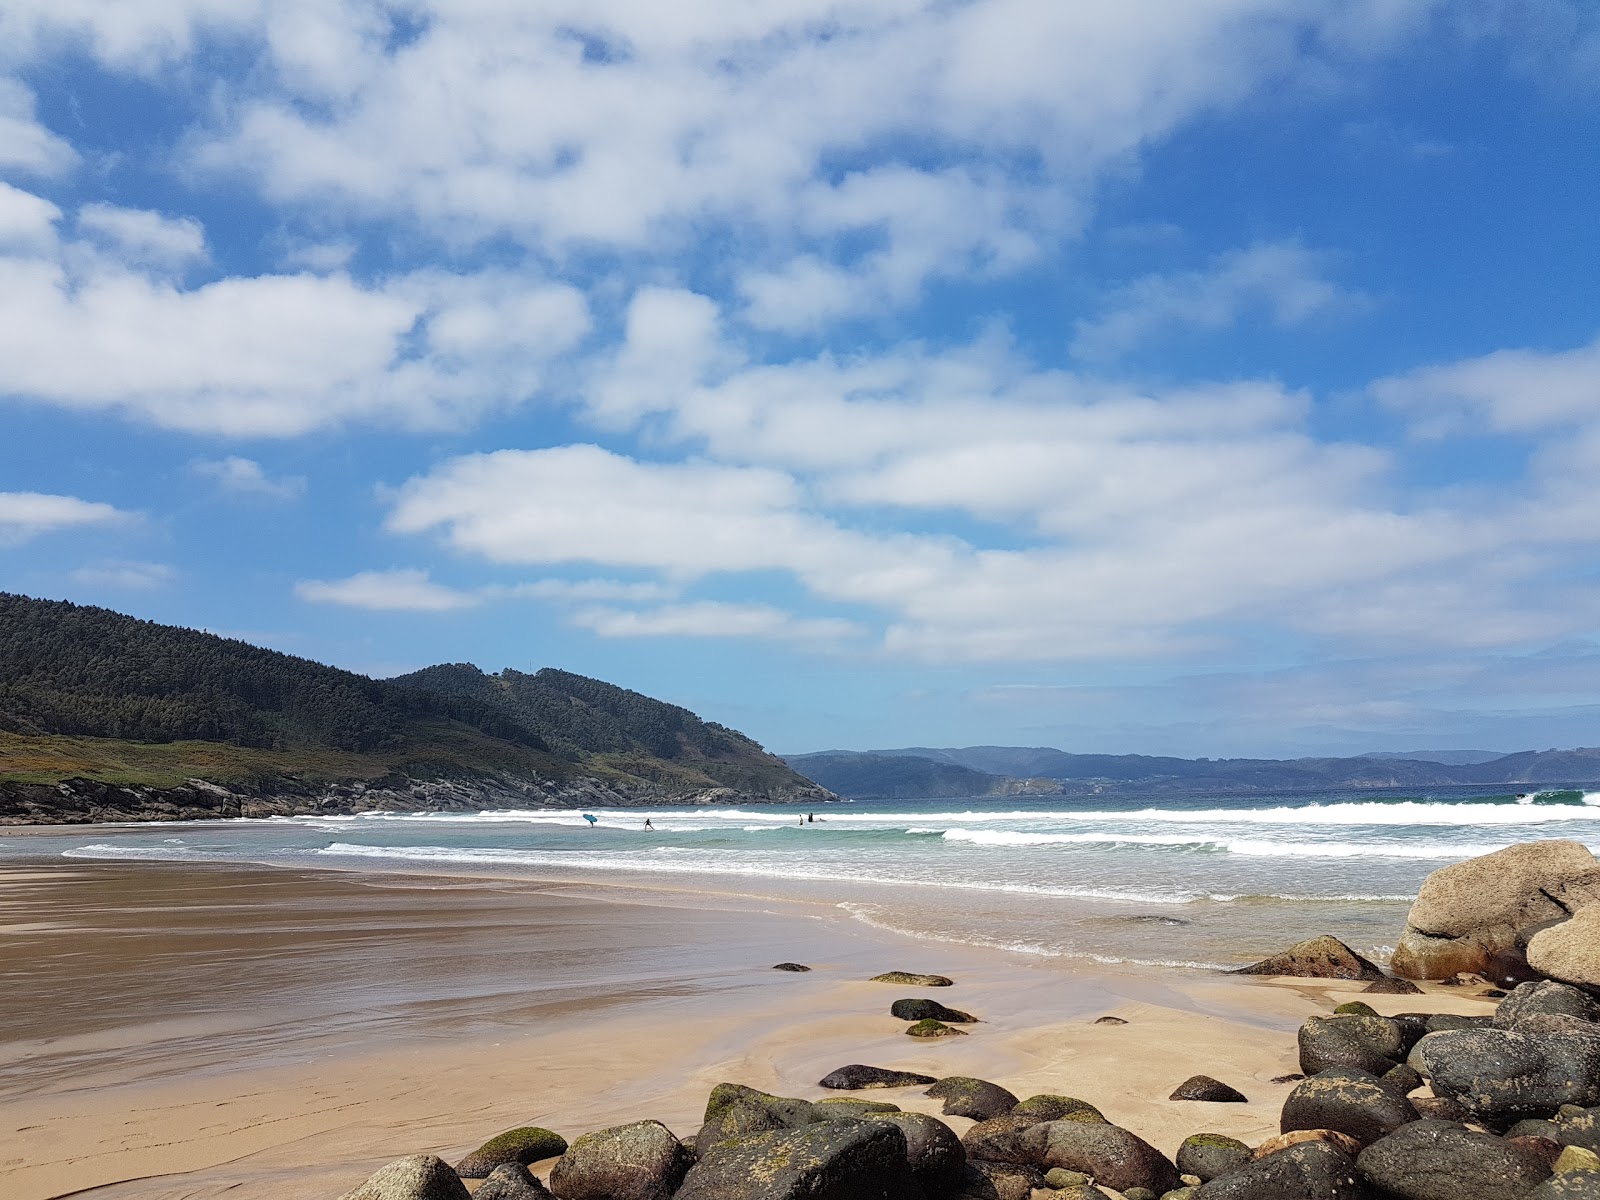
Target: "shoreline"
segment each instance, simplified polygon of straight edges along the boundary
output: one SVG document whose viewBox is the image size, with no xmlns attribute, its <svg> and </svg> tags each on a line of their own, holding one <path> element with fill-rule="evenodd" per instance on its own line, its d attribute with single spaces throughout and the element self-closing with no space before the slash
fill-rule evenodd
<svg viewBox="0 0 1600 1200">
<path fill-rule="evenodd" d="M 67 958 L 33 964 L 31 987 L 19 992 L 33 1002 L 0 1043 L 0 1127 L 12 1149 L 1 1163 L 16 1200 L 42 1200 L 79 1192 L 104 1200 L 323 1198 L 343 1193 L 388 1159 L 425 1149 L 455 1157 L 501 1129 L 532 1121 L 570 1135 L 651 1114 L 681 1134 L 697 1128 L 706 1092 L 725 1079 L 789 1095 L 822 1096 L 814 1081 L 846 1061 L 993 1079 L 1015 1090 L 1080 1094 L 1168 1151 L 1197 1127 L 1255 1139 L 1272 1130 L 1286 1086 L 1267 1081 L 1294 1070 L 1294 1027 L 1361 987 L 1309 979 L 1274 982 L 1047 959 L 875 930 L 835 910 L 693 890 L 670 891 L 599 877 L 580 884 L 439 874 L 301 870 L 228 864 L 116 863 L 26 857 L 0 867 L 0 945 L 53 945 Z M 938 971 L 958 980 L 937 997 L 982 1017 L 969 1036 L 917 1043 L 886 1010 L 910 990 L 865 981 L 887 969 Z M 1174 1104 L 1165 1095 L 1195 1072 L 1228 1079 L 1251 1096 L 1251 1105 Z M 95 999 L 96 986 L 121 1004 L 121 1020 L 52 1037 L 50 1028 Z M 1445 992 L 1428 996 L 1437 1010 L 1488 1012 L 1486 1002 Z M 911 1089 L 882 1094 L 911 1110 L 938 1112 L 938 1103 Z M 784 958 L 813 964 L 809 975 L 771 971 Z M 1102 1014 L 1122 1015 L 1129 1026 L 1094 1026 Z M 139 986 L 129 994 L 129 966 L 142 961 Z M 79 908 L 62 913 L 65 884 Z"/>
</svg>

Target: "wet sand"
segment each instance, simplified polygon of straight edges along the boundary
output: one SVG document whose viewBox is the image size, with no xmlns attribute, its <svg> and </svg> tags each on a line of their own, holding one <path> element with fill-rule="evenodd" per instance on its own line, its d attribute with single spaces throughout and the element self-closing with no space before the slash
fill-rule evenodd
<svg viewBox="0 0 1600 1200">
<path fill-rule="evenodd" d="M 852 922 L 828 905 L 785 904 L 743 895 L 466 878 L 39 859 L 0 868 L 0 986 L 12 1000 L 0 1041 L 0 1162 L 11 1200 L 41 1200 L 82 1191 L 98 1200 L 332 1199 L 393 1157 L 426 1150 L 454 1159 L 501 1129 L 533 1122 L 567 1134 L 653 1116 L 684 1136 L 697 1128 L 707 1091 L 723 1079 L 815 1099 L 820 1076 L 847 1062 L 992 1078 L 1020 1094 L 1063 1092 L 1089 1100 L 1169 1153 L 1186 1134 L 1204 1128 L 1256 1141 L 1273 1131 L 1286 1086 L 1268 1082 L 1294 1069 L 1294 1027 L 1356 990 L 1356 985 L 1231 979 L 1190 972 L 1115 971 L 898 937 Z M 888 968 L 945 973 L 959 982 L 930 994 L 985 1019 L 968 1036 L 917 1043 L 887 1011 L 891 1000 L 920 991 L 865 982 Z M 1250 1095 L 1251 1105 L 1179 1104 L 1164 1099 L 1179 1081 L 1203 1071 Z M 1487 1011 L 1488 1004 L 1446 992 L 1427 999 L 1434 1011 Z M 938 1112 L 938 1103 L 908 1089 L 870 1093 L 918 1111 Z M 1417 997 L 1373 997 L 1383 1012 L 1417 1007 Z M 812 964 L 807 975 L 771 971 L 784 959 Z M 1129 1020 L 1122 1027 L 1092 1024 L 1107 1012 Z"/>
</svg>

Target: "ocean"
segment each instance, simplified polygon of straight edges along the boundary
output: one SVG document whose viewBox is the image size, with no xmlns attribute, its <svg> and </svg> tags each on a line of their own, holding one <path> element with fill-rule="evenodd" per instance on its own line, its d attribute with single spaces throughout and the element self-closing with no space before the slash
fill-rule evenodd
<svg viewBox="0 0 1600 1200">
<path fill-rule="evenodd" d="M 42 838 L 0 836 L 0 861 L 44 854 L 80 859 L 258 863 L 286 867 L 617 883 L 695 891 L 734 901 L 799 901 L 827 906 L 839 917 L 922 939 L 995 947 L 1031 956 L 1210 970 L 1246 963 L 1302 938 L 1330 932 L 1379 961 L 1387 956 L 1423 877 L 1441 865 L 1531 839 L 1570 838 L 1600 850 L 1600 792 L 1545 791 L 1522 797 L 1460 788 L 1417 794 L 1363 790 L 1322 794 L 864 801 L 822 806 L 668 807 L 580 812 L 389 813 L 87 828 Z"/>
</svg>

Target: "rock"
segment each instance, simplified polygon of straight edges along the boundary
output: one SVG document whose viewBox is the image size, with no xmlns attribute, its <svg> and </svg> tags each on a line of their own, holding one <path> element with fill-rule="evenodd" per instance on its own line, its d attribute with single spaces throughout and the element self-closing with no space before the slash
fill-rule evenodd
<svg viewBox="0 0 1600 1200">
<path fill-rule="evenodd" d="M 871 982 L 887 983 L 917 987 L 944 987 L 953 986 L 954 981 L 947 977 L 936 975 L 891 971 L 872 977 Z"/>
<path fill-rule="evenodd" d="M 774 1131 L 728 1140 L 709 1148 L 684 1178 L 675 1200 L 890 1200 L 924 1200 L 908 1163 L 906 1137 L 900 1128 L 884 1119 L 822 1123 L 795 1130 Z"/>
<path fill-rule="evenodd" d="M 1129 1023 L 1126 1019 L 1111 1015 L 1106 1015 L 1098 1018 L 1092 1023 L 1096 1025 L 1115 1026 L 1127 1025 Z"/>
<path fill-rule="evenodd" d="M 723 1083 L 714 1088 L 708 1099 L 703 1123 L 695 1138 L 696 1150 L 700 1151 L 727 1138 L 773 1130 L 799 1128 L 820 1119 L 813 1102 L 774 1096 L 739 1084 Z"/>
<path fill-rule="evenodd" d="M 1061 1189 L 1080 1186 L 1093 1182 L 1089 1176 L 1081 1172 L 1073 1171 L 1062 1168 L 1052 1168 L 1044 1173 L 1044 1181 L 1047 1186 L 1053 1189 Z"/>
<path fill-rule="evenodd" d="M 1471 1119 L 1471 1114 L 1456 1101 L 1445 1097 L 1410 1097 L 1411 1103 L 1421 1119 L 1443 1120 L 1461 1123 Z"/>
<path fill-rule="evenodd" d="M 1553 1175 L 1547 1180 L 1526 1194 L 1525 1200 L 1600 1200 L 1600 1171 L 1577 1171 Z"/>
<path fill-rule="evenodd" d="M 1586 847 L 1576 841 L 1551 839 L 1517 845 L 1441 868 L 1425 878 L 1391 962 L 1395 973 L 1413 979 L 1445 979 L 1463 972 L 1485 972 L 1497 955 L 1522 952 L 1537 931 L 1600 899 L 1600 865 Z"/>
<path fill-rule="evenodd" d="M 1197 1177 L 1202 1183 L 1218 1177 L 1251 1161 L 1252 1155 L 1250 1147 L 1238 1139 L 1210 1133 L 1198 1133 L 1188 1136 L 1180 1146 L 1176 1156 L 1176 1165 L 1181 1174 Z"/>
<path fill-rule="evenodd" d="M 1490 1027 L 1493 1023 L 1493 1016 L 1473 1016 L 1447 1013 L 1431 1015 L 1425 1023 L 1426 1031 L 1430 1033 L 1453 1030 Z"/>
<path fill-rule="evenodd" d="M 952 1036 L 967 1036 L 966 1031 L 947 1025 L 941 1021 L 933 1019 L 918 1020 L 905 1031 L 908 1036 L 920 1038 L 938 1038 Z"/>
<path fill-rule="evenodd" d="M 812 969 L 806 965 L 790 962 L 776 963 L 772 969 L 787 972 L 808 972 Z"/>
<path fill-rule="evenodd" d="M 891 1016 L 908 1021 L 916 1021 L 931 1019 L 949 1023 L 977 1023 L 977 1018 L 964 1012 L 946 1007 L 930 999 L 904 999 L 893 1002 L 890 1010 Z"/>
<path fill-rule="evenodd" d="M 812 1109 L 815 1120 L 860 1119 L 884 1113 L 892 1113 L 902 1111 L 893 1103 L 850 1097 L 832 1097 L 813 1102 Z"/>
<path fill-rule="evenodd" d="M 962 1196 L 971 1195 L 971 1176 L 976 1173 L 988 1189 L 987 1194 L 979 1192 L 987 1200 L 992 1197 L 996 1200 L 1029 1200 L 1034 1189 L 1043 1186 L 1043 1175 L 1035 1168 L 1029 1165 L 991 1161 L 979 1161 L 969 1163 L 970 1172 L 964 1185 L 969 1190 L 961 1192 Z"/>
<path fill-rule="evenodd" d="M 1429 1031 L 1428 1022 L 1430 1015 L 1424 1014 L 1398 1014 L 1387 1019 L 1394 1023 L 1401 1035 L 1403 1049 L 1407 1052 Z"/>
<path fill-rule="evenodd" d="M 1400 994 L 1405 995 L 1422 994 L 1422 989 L 1408 979 L 1396 977 L 1385 977 L 1374 981 L 1362 990 L 1367 994 Z"/>
<path fill-rule="evenodd" d="M 1421 1075 L 1413 1068 L 1405 1064 L 1401 1064 L 1394 1067 L 1379 1077 L 1380 1083 L 1395 1094 L 1404 1097 L 1421 1087 L 1424 1081 Z"/>
<path fill-rule="evenodd" d="M 1170 1100 L 1187 1101 L 1199 1101 L 1229 1103 L 1248 1103 L 1248 1098 L 1234 1088 L 1206 1075 L 1196 1075 L 1179 1085 L 1169 1097 Z"/>
<path fill-rule="evenodd" d="M 1035 1126 L 1043 1123 L 1043 1119 L 1030 1115 L 1013 1113 L 980 1121 L 965 1131 L 961 1139 L 970 1160 L 1034 1165 L 1033 1157 L 1023 1144 L 1023 1135 Z"/>
<path fill-rule="evenodd" d="M 1586 1111 L 1558 1113 L 1555 1123 L 1559 1133 L 1556 1139 L 1564 1145 L 1576 1145 L 1600 1153 L 1600 1107 Z"/>
<path fill-rule="evenodd" d="M 567 1141 L 558 1134 L 540 1127 L 522 1127 L 499 1134 L 462 1159 L 455 1170 L 462 1179 L 485 1179 L 498 1167 L 506 1163 L 528 1164 L 561 1155 L 567 1148 Z"/>
<path fill-rule="evenodd" d="M 1417 1051 L 1435 1094 L 1456 1099 L 1476 1117 L 1493 1121 L 1550 1115 L 1563 1103 L 1586 1105 L 1600 1103 L 1600 1027 L 1569 1017 L 1535 1014 L 1522 1018 L 1516 1029 L 1506 1030 L 1489 1027 L 1451 1030 L 1431 1034 L 1418 1044 Z"/>
<path fill-rule="evenodd" d="M 960 1139 L 948 1125 L 934 1117 L 919 1113 L 890 1113 L 876 1115 L 868 1119 L 891 1123 L 900 1129 L 906 1140 L 906 1158 L 914 1177 L 929 1197 L 942 1197 L 956 1189 L 965 1173 L 967 1156 Z"/>
<path fill-rule="evenodd" d="M 1308 1077 L 1303 1073 L 1292 1073 L 1274 1077 L 1269 1081 L 1274 1084 L 1283 1084 L 1297 1082 Z"/>
<path fill-rule="evenodd" d="M 1509 1145 L 1517 1147 L 1532 1154 L 1545 1164 L 1547 1168 L 1553 1170 L 1565 1148 L 1556 1140 L 1542 1136 L 1515 1136 L 1505 1135 L 1503 1140 Z"/>
<path fill-rule="evenodd" d="M 1250 1163 L 1201 1185 L 1193 1194 L 1193 1200 L 1368 1200 L 1368 1190 L 1357 1178 L 1354 1162 L 1350 1156 L 1327 1142 L 1313 1141 L 1299 1144 Z"/>
<path fill-rule="evenodd" d="M 927 1096 L 944 1100 L 942 1113 L 982 1121 L 1011 1112 L 1019 1102 L 1013 1093 L 993 1083 L 972 1077 L 954 1076 L 941 1079 L 925 1091 Z"/>
<path fill-rule="evenodd" d="M 1397 1023 L 1381 1017 L 1352 1014 L 1327 1017 L 1311 1017 L 1302 1024 L 1298 1034 L 1299 1066 L 1308 1077 L 1334 1066 L 1352 1067 L 1379 1077 L 1405 1057 L 1404 1037 Z"/>
<path fill-rule="evenodd" d="M 1108 1123 L 1061 1119 L 1037 1125 L 1021 1134 L 1021 1146 L 1032 1162 L 1045 1169 L 1060 1167 L 1089 1174 L 1100 1185 L 1124 1192 L 1131 1187 L 1147 1187 L 1159 1195 L 1180 1185 L 1175 1165 L 1152 1146 L 1131 1132 Z"/>
<path fill-rule="evenodd" d="M 1407 1200 L 1519 1200 L 1549 1174 L 1548 1168 L 1539 1158 L 1492 1135 L 1437 1121 L 1416 1121 L 1369 1145 L 1356 1159 L 1360 1176 L 1387 1194 Z"/>
<path fill-rule="evenodd" d="M 1569 1016 L 1589 1022 L 1600 1022 L 1600 1002 L 1578 988 L 1551 980 L 1521 983 L 1507 995 L 1497 1007 L 1491 1021 L 1496 1028 L 1513 1028 L 1520 1018 L 1536 1014 Z"/>
<path fill-rule="evenodd" d="M 1271 975 L 1316 978 L 1376 980 L 1384 977 L 1381 969 L 1332 936 L 1326 935 L 1301 942 L 1280 953 L 1247 967 L 1236 969 L 1227 973 L 1245 975 Z"/>
<path fill-rule="evenodd" d="M 920 1084 L 924 1085 L 936 1083 L 935 1077 L 908 1072 L 851 1063 L 830 1073 L 819 1082 L 820 1087 L 838 1090 L 859 1090 L 877 1088 L 904 1087 Z"/>
<path fill-rule="evenodd" d="M 1600 990 L 1600 905 L 1591 900 L 1587 906 L 1578 910 L 1569 920 L 1534 933 L 1527 945 L 1527 961 L 1532 968 L 1553 979 Z"/>
<path fill-rule="evenodd" d="M 470 1200 L 468 1191 L 455 1172 L 441 1159 L 433 1155 L 422 1154 L 406 1157 L 387 1164 L 354 1189 L 346 1193 L 340 1200 Z"/>
<path fill-rule="evenodd" d="M 1122 1194 L 1125 1200 L 1160 1200 L 1160 1195 L 1148 1188 L 1132 1187 L 1124 1190 Z"/>
<path fill-rule="evenodd" d="M 1337 1067 L 1307 1079 L 1298 1085 L 1285 1100 L 1280 1119 L 1280 1132 L 1307 1129 L 1326 1129 L 1344 1133 L 1366 1146 L 1418 1117 L 1409 1101 L 1388 1091 L 1375 1076 L 1351 1068 Z"/>
<path fill-rule="evenodd" d="M 1590 1150 L 1577 1146 L 1565 1146 L 1552 1166 L 1556 1174 L 1582 1170 L 1591 1171 L 1600 1171 L 1600 1156 Z"/>
<path fill-rule="evenodd" d="M 1029 1116 L 1039 1122 L 1087 1116 L 1100 1121 L 1105 1121 L 1103 1114 L 1093 1105 L 1073 1097 L 1051 1094 L 1039 1094 L 1022 1101 L 1013 1108 L 1011 1115 L 1020 1117 Z"/>
<path fill-rule="evenodd" d="M 575 1140 L 551 1170 L 550 1189 L 561 1200 L 668 1200 L 681 1183 L 692 1162 L 691 1156 L 666 1127 L 657 1121 L 647 1120 L 588 1133 Z M 708 1153 L 708 1147 L 700 1146 L 701 1153 Z"/>
<path fill-rule="evenodd" d="M 490 1173 L 485 1181 L 473 1194 L 473 1200 L 552 1200 L 552 1193 L 520 1163 L 508 1162 L 497 1167 Z"/>
<path fill-rule="evenodd" d="M 1326 1142 L 1354 1158 L 1362 1148 L 1360 1143 L 1348 1135 L 1330 1129 L 1300 1129 L 1270 1137 L 1254 1150 L 1252 1157 L 1259 1160 L 1293 1146 L 1310 1142 Z"/>
<path fill-rule="evenodd" d="M 1368 1004 L 1361 1001 L 1349 1001 L 1338 1005 L 1334 1010 L 1335 1015 L 1360 1015 L 1374 1017 L 1381 1016 Z"/>
</svg>

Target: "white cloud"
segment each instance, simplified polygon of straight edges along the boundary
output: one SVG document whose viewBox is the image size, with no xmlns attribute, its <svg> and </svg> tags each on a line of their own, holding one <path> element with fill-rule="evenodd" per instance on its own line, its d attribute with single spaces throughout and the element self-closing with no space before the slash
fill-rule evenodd
<svg viewBox="0 0 1600 1200">
<path fill-rule="evenodd" d="M 74 569 L 71 573 L 72 581 L 85 586 L 119 590 L 149 590 L 165 586 L 174 580 L 177 574 L 174 568 L 166 564 L 136 561 L 110 560 Z"/>
<path fill-rule="evenodd" d="M 41 534 L 72 528 L 118 524 L 132 519 L 133 515 L 105 503 L 86 501 L 75 497 L 31 492 L 0 492 L 0 545 L 17 545 Z"/>
<path fill-rule="evenodd" d="M 77 215 L 78 229 L 111 242 L 122 262 L 159 267 L 180 267 L 204 260 L 207 255 L 204 232 L 199 222 L 191 217 L 173 218 L 154 211 L 125 208 L 96 202 L 80 208 Z"/>
<path fill-rule="evenodd" d="M 1325 257 L 1294 242 L 1261 243 L 1219 255 L 1203 270 L 1148 275 L 1112 293 L 1101 316 L 1077 323 L 1071 350 L 1077 357 L 1096 360 L 1116 358 L 1168 329 L 1179 326 L 1218 331 L 1232 326 L 1247 312 L 1257 307 L 1279 326 L 1293 325 L 1340 305 L 1357 302 L 1359 297 L 1324 278 Z"/>
<path fill-rule="evenodd" d="M 618 601 L 639 603 L 669 599 L 677 590 L 657 582 L 631 582 L 601 578 L 572 580 L 551 578 L 513 585 L 506 592 L 515 596 L 557 601 L 577 602 Z"/>
<path fill-rule="evenodd" d="M 838 619 L 807 619 L 767 605 L 714 602 L 701 602 L 641 610 L 624 610 L 597 607 L 581 610 L 572 617 L 573 624 L 610 638 L 652 637 L 748 638 L 816 642 L 833 642 L 857 636 L 863 631 L 851 622 Z"/>
<path fill-rule="evenodd" d="M 33 194 L 0 182 L 0 254 L 51 252 L 56 245 L 56 224 L 62 216 L 60 209 L 52 203 Z"/>
<path fill-rule="evenodd" d="M 1378 399 L 1414 418 L 1420 433 L 1434 435 L 1458 432 L 1534 433 L 1600 421 L 1600 343 L 1600 339 L 1572 350 L 1548 352 L 1510 349 L 1445 365 L 1424 368 L 1375 382 L 1371 390 Z"/>
<path fill-rule="evenodd" d="M 344 579 L 330 581 L 309 579 L 298 581 L 293 588 L 295 593 L 301 600 L 376 611 L 445 612 L 473 607 L 480 602 L 480 597 L 433 582 L 427 571 L 415 569 L 361 572 Z"/>
<path fill-rule="evenodd" d="M 0 170 L 17 170 L 44 177 L 53 177 L 64 173 L 77 162 L 77 154 L 68 143 L 42 126 L 37 120 L 34 94 L 18 81 L 0 75 Z M 0 40 L 4 37 L 5 17 L 0 14 Z"/>
<path fill-rule="evenodd" d="M 190 468 L 196 475 L 214 480 L 222 490 L 233 493 L 258 496 L 276 500 L 293 500 L 305 492 L 307 481 L 303 476 L 287 476 L 276 478 L 269 476 L 259 464 L 253 460 L 237 456 L 230 456 L 219 460 L 195 460 Z"/>
</svg>

